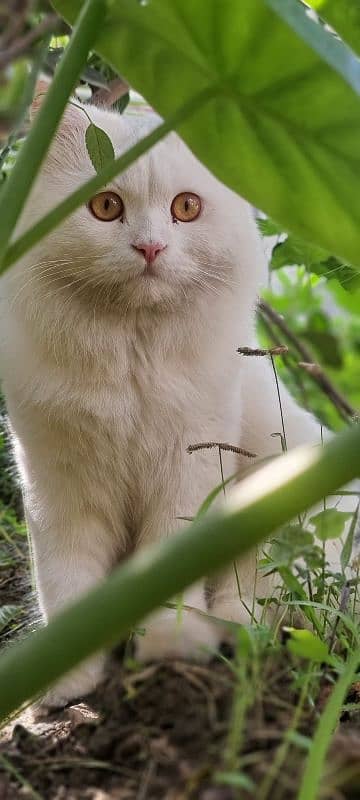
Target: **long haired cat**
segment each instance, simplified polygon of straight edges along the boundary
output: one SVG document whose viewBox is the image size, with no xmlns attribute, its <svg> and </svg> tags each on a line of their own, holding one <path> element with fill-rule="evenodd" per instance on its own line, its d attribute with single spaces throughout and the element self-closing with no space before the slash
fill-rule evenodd
<svg viewBox="0 0 360 800">
<path fill-rule="evenodd" d="M 179 517 L 192 517 L 207 494 L 220 480 L 217 450 L 205 450 L 188 455 L 187 445 L 210 440 L 236 444 L 262 457 L 279 451 L 279 443 L 270 434 L 282 429 L 273 376 L 266 359 L 244 358 L 236 353 L 238 346 L 254 346 L 255 304 L 266 275 L 266 265 L 252 212 L 246 202 L 219 182 L 191 153 L 176 134 L 169 135 L 73 214 L 22 258 L 1 280 L 1 326 L 2 376 L 23 489 L 26 518 L 31 538 L 39 601 L 45 621 L 109 573 L 126 554 L 184 526 Z M 17 229 L 19 235 L 95 173 L 84 140 L 88 119 L 79 107 L 69 104 Z M 166 608 L 145 621 L 146 633 L 137 640 L 137 659 L 148 660 L 172 656 L 196 658 L 213 651 L 218 642 L 219 631 L 199 614 L 186 612 L 180 625 L 174 612 Z M 255 555 L 238 564 L 242 603 L 232 571 L 220 576 L 212 590 L 211 614 L 223 619 L 247 620 L 247 608 L 252 605 Z M 155 115 L 122 115 L 88 105 L 85 109 L 95 124 L 106 131 L 118 156 L 159 122 Z M 102 657 L 96 657 L 69 674 L 50 695 L 50 701 L 61 703 L 92 690 L 102 674 Z M 319 440 L 318 425 L 282 391 L 288 446 Z M 184 603 L 204 611 L 208 608 L 202 582 L 184 593 Z M 242 464 L 234 453 L 224 453 L 224 470 L 232 475 Z"/>
</svg>

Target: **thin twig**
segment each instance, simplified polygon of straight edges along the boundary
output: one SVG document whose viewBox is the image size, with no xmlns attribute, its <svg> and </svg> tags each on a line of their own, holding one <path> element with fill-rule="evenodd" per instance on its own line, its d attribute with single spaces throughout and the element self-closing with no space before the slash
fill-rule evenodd
<svg viewBox="0 0 360 800">
<path fill-rule="evenodd" d="M 222 442 L 205 442 L 192 444 L 188 446 L 187 451 L 190 454 L 194 452 L 199 450 L 206 449 L 218 448 L 219 450 L 228 451 L 244 456 L 248 458 L 256 458 L 257 454 L 254 453 L 239 447 Z"/>
<path fill-rule="evenodd" d="M 145 769 L 143 777 L 138 791 L 136 796 L 136 800 L 146 800 L 150 786 L 152 780 L 156 771 L 156 762 L 152 759 L 148 764 Z"/>
<path fill-rule="evenodd" d="M 32 29 L 15 41 L 5 50 L 0 55 L 0 69 L 2 70 L 13 61 L 21 56 L 26 54 L 34 43 L 43 37 L 47 33 L 56 29 L 56 27 L 59 23 L 59 18 L 54 14 L 50 14 L 43 19 L 36 27 Z"/>
<path fill-rule="evenodd" d="M 313 379 L 325 394 L 326 394 L 342 416 L 348 421 L 348 418 L 357 418 L 357 412 L 346 399 L 334 386 L 320 365 L 313 363 L 313 357 L 310 351 L 288 326 L 283 317 L 277 312 L 266 302 L 261 300 L 258 305 L 261 314 L 272 321 L 282 332 L 291 343 L 302 358 L 300 365 Z M 304 367 L 304 364 L 311 366 Z"/>
<path fill-rule="evenodd" d="M 283 316 L 276 311 L 264 300 L 260 300 L 258 304 L 259 310 L 267 317 L 284 333 L 286 337 L 293 345 L 305 361 L 313 361 L 311 353 L 303 343 L 293 332 L 288 326 L 283 317 Z"/>
<path fill-rule="evenodd" d="M 308 398 L 301 371 L 299 371 L 296 359 L 294 361 L 294 353 L 289 351 L 289 354 L 283 354 L 282 356 L 283 364 L 291 374 L 297 386 L 302 399 L 303 406 L 307 409 L 309 408 Z M 284 345 L 279 338 L 273 326 L 265 316 L 262 316 L 261 323 L 265 331 L 268 338 L 272 341 L 274 346 L 279 347 Z"/>
<path fill-rule="evenodd" d="M 273 355 L 271 353 L 270 357 L 273 373 L 274 375 L 276 388 L 281 420 L 282 430 L 282 446 L 283 452 L 287 452 L 287 444 L 285 426 L 281 397 L 279 383 Z"/>
<path fill-rule="evenodd" d="M 336 635 L 338 626 L 341 618 L 340 614 L 342 613 L 342 614 L 346 613 L 350 597 L 350 587 L 347 581 L 341 592 L 340 599 L 339 612 L 341 613 L 335 617 L 334 624 L 328 648 L 330 653 L 332 652 L 335 642 Z"/>
<path fill-rule="evenodd" d="M 316 363 L 302 362 L 298 362 L 298 366 L 301 368 L 314 379 L 327 395 L 345 420 L 348 421 L 348 417 L 356 418 L 357 414 L 355 410 L 347 402 L 330 381 L 320 366 Z"/>
<path fill-rule="evenodd" d="M 255 356 L 282 355 L 287 354 L 289 351 L 288 347 L 283 345 L 278 345 L 271 348 L 259 348 L 239 347 L 236 352 L 246 356 Z"/>
</svg>

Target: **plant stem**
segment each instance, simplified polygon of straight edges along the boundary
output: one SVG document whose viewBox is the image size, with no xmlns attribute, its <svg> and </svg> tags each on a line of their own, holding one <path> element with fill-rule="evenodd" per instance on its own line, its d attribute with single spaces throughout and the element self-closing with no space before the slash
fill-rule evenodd
<svg viewBox="0 0 360 800">
<path fill-rule="evenodd" d="M 265 321 L 269 320 L 277 326 L 300 355 L 302 359 L 301 365 L 322 390 L 329 398 L 341 416 L 345 421 L 349 422 L 349 418 L 355 418 L 357 414 L 356 410 L 348 402 L 333 385 L 328 377 L 323 370 L 318 364 L 314 365 L 312 353 L 294 332 L 290 329 L 285 320 L 280 314 L 265 301 L 261 300 L 258 305 L 260 311 L 262 316 Z M 308 368 L 312 365 L 315 369 Z"/>
<path fill-rule="evenodd" d="M 23 146 L 11 174 L 0 195 L 0 217 L 1 221 L 0 240 L 0 254 L 4 254 L 18 219 L 62 115 L 67 101 L 86 60 L 88 52 L 98 33 L 100 25 L 103 21 L 106 8 L 105 0 L 86 0 L 80 13 L 68 46 L 60 63 L 32 129 Z"/>
<path fill-rule="evenodd" d="M 293 717 L 288 728 L 285 733 L 283 740 L 276 751 L 271 765 L 257 793 L 257 800 L 267 800 L 271 789 L 276 778 L 288 754 L 289 748 L 291 744 L 291 736 L 296 731 L 300 721 L 312 673 L 312 666 L 310 666 L 305 677 L 299 699 L 294 712 Z"/>
<path fill-rule="evenodd" d="M 344 700 L 354 678 L 360 662 L 360 648 L 358 648 L 352 654 L 342 674 L 334 688 L 328 700 L 324 711 L 321 716 L 316 730 L 311 749 L 308 755 L 301 785 L 297 800 L 316 800 L 319 796 L 322 776 L 326 755 L 341 712 Z"/>
</svg>

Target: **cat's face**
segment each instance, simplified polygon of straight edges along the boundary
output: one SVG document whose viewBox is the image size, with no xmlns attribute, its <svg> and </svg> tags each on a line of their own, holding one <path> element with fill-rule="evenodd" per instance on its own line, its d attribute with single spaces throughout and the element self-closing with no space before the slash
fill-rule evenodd
<svg viewBox="0 0 360 800">
<path fill-rule="evenodd" d="M 251 224 L 249 208 L 245 202 L 213 177 L 198 161 L 175 134 L 170 134 L 68 218 L 41 243 L 41 269 L 45 280 L 59 274 L 64 285 L 86 303 L 93 297 L 99 305 L 121 301 L 129 308 L 164 303 L 186 302 L 195 293 L 209 291 L 213 294 L 233 287 L 235 281 L 240 281 L 242 258 L 247 271 L 246 244 Z M 26 213 L 26 226 L 42 215 L 95 174 L 86 148 L 84 136 L 88 121 L 82 110 L 69 106 Z M 124 116 L 92 107 L 86 109 L 95 123 L 108 133 L 117 157 L 159 122 L 155 115 L 146 114 L 142 117 L 130 113 Z"/>
</svg>

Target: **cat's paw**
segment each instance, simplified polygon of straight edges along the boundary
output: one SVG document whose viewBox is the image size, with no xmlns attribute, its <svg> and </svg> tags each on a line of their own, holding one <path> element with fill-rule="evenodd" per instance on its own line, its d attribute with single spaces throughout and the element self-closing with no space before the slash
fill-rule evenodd
<svg viewBox="0 0 360 800">
<path fill-rule="evenodd" d="M 252 613 L 251 609 L 252 605 L 252 601 L 243 603 L 237 593 L 236 595 L 224 598 L 215 598 L 210 611 L 211 615 L 221 620 L 233 622 L 241 624 L 250 624 L 252 617 Z"/>
<path fill-rule="evenodd" d="M 183 612 L 180 621 L 176 616 L 176 612 L 166 612 L 159 613 L 147 621 L 145 635 L 137 637 L 135 656 L 141 662 L 148 662 L 166 659 L 179 659 L 197 661 L 209 661 L 220 644 L 219 632 L 216 626 L 199 613 L 188 611 Z"/>
<path fill-rule="evenodd" d="M 234 632 L 230 625 L 226 627 L 226 622 L 236 623 L 240 625 L 247 625 L 260 621 L 264 615 L 262 607 L 255 603 L 254 608 L 252 599 L 242 602 L 237 593 L 236 595 L 224 598 L 215 598 L 209 613 L 220 621 L 224 621 L 221 638 L 223 641 L 232 640 Z"/>
<path fill-rule="evenodd" d="M 104 664 L 104 656 L 99 656 L 86 662 L 78 668 L 73 670 L 50 689 L 40 701 L 41 706 L 52 708 L 63 707 L 73 700 L 81 698 L 93 691 L 100 682 L 103 676 Z"/>
</svg>

